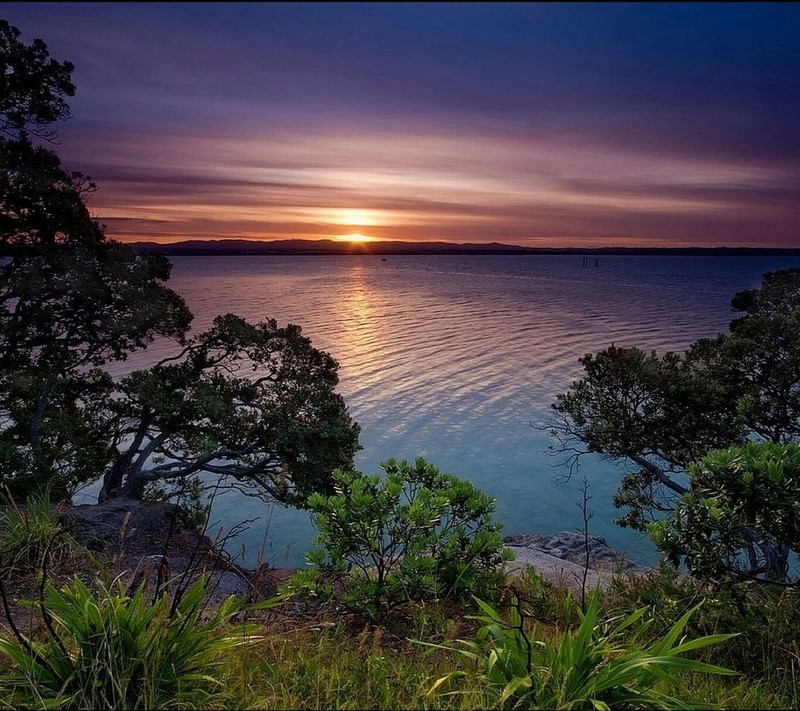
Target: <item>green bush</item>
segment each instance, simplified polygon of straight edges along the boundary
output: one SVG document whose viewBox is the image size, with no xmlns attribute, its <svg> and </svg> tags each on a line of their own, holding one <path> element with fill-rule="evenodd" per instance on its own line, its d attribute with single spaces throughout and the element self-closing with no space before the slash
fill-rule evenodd
<svg viewBox="0 0 800 711">
<path fill-rule="evenodd" d="M 350 609 L 362 613 L 379 616 L 408 601 L 486 594 L 498 583 L 498 568 L 511 554 L 504 547 L 500 536 L 501 524 L 493 521 L 494 501 L 468 482 L 444 473 L 420 458 L 415 463 L 388 461 L 381 465 L 386 478 L 339 470 L 334 473 L 334 491 L 333 495 L 313 494 L 307 502 L 318 531 L 317 550 L 307 554 L 306 559 L 313 569 L 300 574 L 292 582 L 293 588 L 317 593 L 321 588 L 321 579 L 343 584 L 343 600 Z"/>
<path fill-rule="evenodd" d="M 603 622 L 599 621 L 599 596 L 595 592 L 577 629 L 555 641 L 532 638 L 525 628 L 525 618 L 516 597 L 512 598 L 508 622 L 487 602 L 476 600 L 484 613 L 473 618 L 485 623 L 472 640 L 455 640 L 451 645 L 419 644 L 460 653 L 478 664 L 478 678 L 495 694 L 500 708 L 594 709 L 657 708 L 661 709 L 690 708 L 709 708 L 708 704 L 670 697 L 656 688 L 658 681 L 670 681 L 681 672 L 733 674 L 731 670 L 679 656 L 723 641 L 735 635 L 717 634 L 686 641 L 681 638 L 684 628 L 696 608 L 689 610 L 657 641 L 644 646 L 638 637 L 650 624 L 642 619 L 646 610 L 642 608 L 625 617 Z M 428 693 L 432 695 L 449 680 L 476 672 L 452 672 L 436 681 Z"/>
<path fill-rule="evenodd" d="M 0 676 L 0 690 L 9 695 L 13 705 L 29 708 L 73 708 L 150 709 L 169 707 L 203 707 L 219 687 L 212 673 L 224 654 L 253 640 L 251 626 L 228 624 L 241 609 L 241 604 L 230 597 L 204 618 L 206 578 L 199 578 L 176 603 L 163 593 L 152 605 L 141 587 L 131 595 L 126 594 L 120 580 L 109 586 L 100 584 L 97 595 L 78 579 L 59 590 L 46 582 L 41 603 L 49 635 L 43 643 L 21 634 L 0 636 L 0 656 L 7 657 L 6 670 Z"/>
<path fill-rule="evenodd" d="M 789 562 L 800 554 L 800 445 L 767 442 L 751 443 L 710 452 L 698 463 L 690 465 L 688 469 L 692 479 L 692 489 L 682 497 L 669 517 L 649 523 L 648 530 L 655 543 L 674 566 L 684 563 L 689 571 L 698 578 L 711 580 L 718 584 L 746 582 L 800 584 L 800 578 Z"/>
</svg>

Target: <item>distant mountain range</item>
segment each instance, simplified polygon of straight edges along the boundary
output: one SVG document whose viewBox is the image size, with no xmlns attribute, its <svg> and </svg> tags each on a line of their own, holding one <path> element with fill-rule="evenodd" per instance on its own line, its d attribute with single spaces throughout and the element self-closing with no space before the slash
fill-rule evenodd
<svg viewBox="0 0 800 711">
<path fill-rule="evenodd" d="M 537 254 L 632 255 L 713 255 L 720 256 L 773 255 L 800 256 L 800 248 L 759 248 L 747 247 L 689 248 L 615 247 L 591 248 L 535 248 L 497 243 L 478 244 L 469 243 L 381 241 L 358 243 L 329 240 L 314 240 L 296 239 L 272 241 L 264 241 L 233 239 L 191 240 L 171 243 L 135 242 L 130 245 L 136 252 L 151 251 L 169 256 L 202 255 L 370 255 L 380 256 L 401 255 L 514 255 Z"/>
</svg>

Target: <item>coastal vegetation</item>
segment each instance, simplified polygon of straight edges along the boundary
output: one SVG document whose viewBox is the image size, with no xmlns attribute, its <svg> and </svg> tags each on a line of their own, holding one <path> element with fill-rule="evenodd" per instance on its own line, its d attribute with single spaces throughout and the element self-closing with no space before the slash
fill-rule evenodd
<svg viewBox="0 0 800 711">
<path fill-rule="evenodd" d="M 647 529 L 660 549 L 676 567 L 683 561 L 694 576 L 717 583 L 744 581 L 765 584 L 794 586 L 798 581 L 798 570 L 789 563 L 796 561 L 800 546 L 798 513 L 800 485 L 800 448 L 797 444 L 751 443 L 743 447 L 737 446 L 709 453 L 698 463 L 690 464 L 688 471 L 692 483 L 691 490 L 684 495 L 669 516 L 650 524 Z M 765 541 L 770 542 L 774 559 L 758 560 L 755 550 L 766 549 Z"/>
<path fill-rule="evenodd" d="M 17 496 L 46 488 L 54 498 L 68 499 L 80 485 L 103 476 L 101 499 L 120 495 L 141 497 L 149 484 L 207 474 L 256 495 L 301 504 L 312 491 L 329 489 L 332 470 L 351 466 L 359 432 L 336 389 L 338 364 L 331 356 L 314 348 L 298 326 L 279 327 L 273 319 L 252 325 L 231 314 L 220 316 L 208 331 L 189 338 L 192 315 L 181 297 L 166 286 L 171 267 L 166 257 L 135 253 L 127 246 L 109 239 L 84 202 L 96 187 L 86 176 L 65 170 L 49 145 L 35 145 L 32 138 L 54 139 L 53 121 L 69 116 L 65 97 L 74 94 L 71 63 L 52 60 L 40 39 L 28 47 L 19 40 L 19 31 L 4 22 L 0 27 L 0 59 L 3 69 L 0 112 L 0 208 L 0 245 L 7 258 L 0 268 L 0 395 L 3 404 L 0 437 L 0 484 Z M 158 338 L 174 340 L 176 353 L 119 381 L 107 369 Z"/>
<path fill-rule="evenodd" d="M 654 534 L 657 544 L 668 546 L 670 556 L 691 566 L 701 558 L 718 557 L 727 574 L 758 582 L 773 582 L 788 576 L 790 553 L 797 553 L 791 531 L 764 525 L 776 514 L 782 518 L 800 493 L 793 481 L 793 448 L 765 445 L 789 445 L 800 440 L 800 268 L 765 274 L 760 288 L 736 293 L 730 305 L 741 315 L 730 323 L 729 333 L 697 341 L 683 353 L 647 353 L 638 348 L 612 347 L 580 359 L 586 374 L 556 399 L 552 429 L 557 450 L 565 454 L 571 467 L 588 451 L 629 465 L 615 496 L 615 505 L 625 510 L 618 523 Z M 685 514 L 691 509 L 697 521 L 703 500 L 719 502 L 721 496 L 747 504 L 735 515 L 737 534 L 722 529 L 733 525 L 730 509 L 707 508 L 707 535 L 684 528 Z M 758 492 L 771 481 L 786 494 L 778 502 Z M 688 534 L 667 536 L 664 519 L 675 515 L 677 528 Z M 695 466 L 712 451 L 749 444 L 748 448 L 729 451 Z M 725 474 L 711 475 L 720 468 Z"/>
<path fill-rule="evenodd" d="M 311 570 L 299 572 L 293 579 L 293 588 L 298 594 L 331 597 L 335 583 L 343 584 L 342 602 L 351 610 L 380 619 L 396 607 L 414 601 L 461 598 L 495 592 L 498 586 L 498 568 L 512 557 L 500 537 L 501 525 L 493 520 L 495 501 L 466 481 L 442 472 L 420 457 L 414 463 L 389 461 L 382 464 L 383 476 L 366 476 L 358 472 L 335 472 L 334 495 L 313 494 L 307 503 L 318 532 L 317 549 L 305 555 Z"/>
<path fill-rule="evenodd" d="M 546 582 L 531 570 L 507 581 L 491 600 L 426 599 L 410 602 L 382 618 L 350 612 L 345 598 L 334 596 L 316 609 L 298 608 L 292 596 L 269 597 L 255 604 L 231 597 L 208 607 L 209 579 L 135 585 L 129 573 L 110 581 L 99 564 L 94 570 L 84 563 L 79 575 L 64 579 L 58 567 L 41 567 L 28 583 L 32 615 L 10 608 L 7 580 L 0 587 L 7 616 L 0 640 L 0 705 L 11 708 L 629 708 L 790 708 L 798 698 L 791 662 L 798 626 L 795 600 L 768 594 L 760 587 L 737 596 L 713 593 L 695 580 L 678 578 L 667 569 L 637 580 L 620 578 L 610 590 L 593 594 L 585 611 L 569 591 Z"/>
<path fill-rule="evenodd" d="M 221 315 L 207 332 L 189 336 L 191 314 L 180 296 L 167 287 L 170 264 L 163 256 L 139 254 L 108 238 L 84 202 L 95 188 L 90 178 L 65 170 L 50 145 L 54 122 L 68 118 L 72 64 L 51 59 L 44 43 L 23 44 L 16 28 L 0 21 L 0 241 L 5 258 L 0 268 L 0 479 L 4 494 L 0 526 L 0 708 L 47 708 L 778 708 L 797 707 L 800 624 L 796 575 L 800 424 L 800 269 L 766 274 L 761 288 L 736 294 L 733 305 L 742 315 L 725 335 L 695 343 L 685 354 L 658 354 L 614 347 L 582 359 L 587 374 L 557 399 L 555 432 L 567 452 L 591 451 L 635 464 L 617 494 L 627 524 L 650 533 L 669 559 L 650 575 L 618 576 L 612 587 L 585 596 L 547 582 L 531 570 L 509 577 L 492 497 L 425 461 L 386 463 L 383 476 L 366 476 L 352 469 L 359 431 L 337 392 L 337 362 L 303 337 L 300 328 Z M 319 530 L 319 550 L 308 555 L 314 571 L 293 579 L 281 590 L 257 587 L 254 572 L 246 595 L 216 597 L 211 575 L 194 564 L 207 538 L 188 529 L 180 507 L 170 508 L 163 544 L 191 554 L 184 570 L 171 571 L 167 555 L 141 556 L 142 571 L 120 562 L 121 550 L 142 536 L 163 534 L 147 521 L 105 532 L 88 534 L 68 502 L 77 485 L 101 479 L 104 504 L 146 497 L 161 482 L 185 483 L 200 473 L 218 484 L 309 509 Z M 117 381 L 107 369 L 157 338 L 175 341 L 175 355 Z M 209 559 L 234 569 L 211 545 L 204 546 Z"/>
</svg>

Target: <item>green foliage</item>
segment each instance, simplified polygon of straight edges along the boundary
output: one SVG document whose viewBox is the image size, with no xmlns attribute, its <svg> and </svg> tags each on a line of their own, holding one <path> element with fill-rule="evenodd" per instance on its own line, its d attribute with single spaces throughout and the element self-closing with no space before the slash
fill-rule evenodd
<svg viewBox="0 0 800 711">
<path fill-rule="evenodd" d="M 273 320 L 252 325 L 233 315 L 220 316 L 209 330 L 187 342 L 185 338 L 192 316 L 181 297 L 165 286 L 172 267 L 164 256 L 134 253 L 130 247 L 106 238 L 103 227 L 91 216 L 84 201 L 97 187 L 87 176 L 65 170 L 53 150 L 32 144 L 27 133 L 56 135 L 47 124 L 69 117 L 65 97 L 74 94 L 71 64 L 50 59 L 44 42 L 20 43 L 18 30 L 2 21 L 0 31 L 0 131 L 10 137 L 0 137 L 0 250 L 7 258 L 0 268 L 0 482 L 17 497 L 46 485 L 54 498 L 68 499 L 82 483 L 104 476 L 101 498 L 124 494 L 140 497 L 149 483 L 207 473 L 226 478 L 225 484 L 291 503 L 303 502 L 312 491 L 330 491 L 330 474 L 335 467 L 351 467 L 359 433 L 336 389 L 338 364 L 327 354 L 314 348 L 295 325 L 279 328 Z M 158 336 L 175 340 L 183 349 L 151 368 L 116 382 L 104 368 L 149 345 Z"/>
<path fill-rule="evenodd" d="M 71 493 L 79 484 L 96 477 L 112 459 L 115 426 L 109 404 L 112 400 L 113 382 L 102 365 L 125 358 L 130 352 L 145 347 L 156 335 L 180 336 L 191 318 L 181 298 L 160 283 L 169 277 L 169 266 L 165 261 L 137 258 L 126 246 L 102 243 L 92 247 L 37 247 L 33 252 L 17 255 L 0 269 L 0 392 L 3 398 L 4 425 L 0 434 L 3 469 L 0 481 L 19 491 L 50 484 L 54 495 Z"/>
<path fill-rule="evenodd" d="M 112 459 L 113 433 L 109 428 L 110 377 L 101 367 L 149 344 L 156 335 L 181 338 L 192 317 L 181 298 L 162 284 L 169 278 L 170 263 L 161 256 L 135 255 L 129 247 L 107 239 L 100 224 L 90 215 L 84 200 L 96 187 L 88 177 L 64 169 L 57 155 L 48 147 L 32 145 L 28 133 L 51 139 L 56 133 L 48 124 L 69 117 L 65 96 L 74 95 L 71 64 L 50 59 L 45 43 L 36 39 L 29 47 L 19 41 L 19 31 L 2 20 L 0 30 L 0 126 L 0 194 L 0 249 L 7 258 L 0 268 L 0 454 L 0 481 L 16 496 L 47 486 L 54 498 L 67 498 L 79 484 L 96 477 Z"/>
<path fill-rule="evenodd" d="M 783 443 L 800 440 L 800 267 L 764 274 L 761 288 L 742 291 L 732 299 L 732 307 L 744 315 L 730 323 L 731 333 L 704 344 L 713 354 L 707 371 L 737 397 L 740 414 L 748 429 L 764 440 Z"/>
<path fill-rule="evenodd" d="M 653 513 L 670 509 L 685 488 L 680 476 L 688 464 L 712 449 L 741 441 L 745 436 L 735 405 L 726 389 L 697 370 L 690 358 L 671 353 L 659 356 L 654 352 L 647 354 L 637 348 L 611 348 L 581 359 L 586 375 L 571 385 L 570 391 L 558 395 L 553 409 L 559 419 L 553 431 L 566 443 L 578 438 L 589 452 L 601 453 L 616 459 L 629 459 L 639 466 L 638 470 L 625 476 L 615 498 L 615 505 L 628 511 L 617 523 L 642 530 Z"/>
<path fill-rule="evenodd" d="M 66 500 L 82 484 L 95 478 L 112 456 L 106 428 L 107 418 L 104 412 L 104 403 L 109 391 L 110 381 L 104 373 L 89 371 L 59 378 L 50 378 L 35 366 L 15 368 L 9 364 L 6 369 L 0 364 L 0 391 L 4 399 L 5 428 L 0 433 L 0 485 L 18 499 L 23 499 L 29 491 L 47 488 L 55 500 Z"/>
<path fill-rule="evenodd" d="M 709 708 L 708 704 L 671 697 L 658 690 L 657 684 L 684 672 L 723 674 L 733 674 L 730 670 L 681 656 L 729 639 L 734 635 L 717 634 L 686 641 L 681 635 L 695 609 L 688 611 L 657 642 L 641 647 L 636 640 L 650 624 L 644 617 L 644 607 L 622 618 L 605 621 L 599 620 L 599 596 L 594 593 L 577 629 L 554 641 L 530 638 L 517 598 L 512 599 L 509 619 L 505 620 L 489 603 L 477 599 L 483 613 L 475 618 L 485 623 L 473 640 L 457 640 L 451 645 L 428 645 L 457 652 L 479 664 L 481 681 L 494 691 L 500 708 L 598 709 L 623 708 Z M 464 672 L 455 672 L 437 680 L 430 691 L 431 695 L 452 678 L 464 676 Z"/>
<path fill-rule="evenodd" d="M 656 544 L 674 565 L 685 563 L 689 571 L 701 578 L 717 580 L 742 579 L 769 582 L 771 576 L 781 581 L 797 581 L 797 573 L 781 568 L 765 557 L 780 547 L 785 547 L 796 556 L 800 551 L 800 446 L 792 444 L 752 443 L 745 446 L 711 452 L 698 463 L 689 466 L 693 484 L 692 491 L 684 495 L 669 518 L 650 524 L 649 530 Z M 781 562 L 787 560 L 785 553 L 779 550 Z"/>
<path fill-rule="evenodd" d="M 313 491 L 331 491 L 331 475 L 334 468 L 351 466 L 358 447 L 359 428 L 350 417 L 342 399 L 336 392 L 338 364 L 329 354 L 314 348 L 298 326 L 279 327 L 273 319 L 253 325 L 230 313 L 215 319 L 212 328 L 190 340 L 179 357 L 166 359 L 150 369 L 133 373 L 119 384 L 118 395 L 110 405 L 122 427 L 116 434 L 117 441 L 129 437 L 130 446 L 124 447 L 104 478 L 103 495 L 140 495 L 147 482 L 178 480 L 199 472 L 208 472 L 251 492 L 301 506 Z"/>
<path fill-rule="evenodd" d="M 191 585 L 176 605 L 165 593 L 151 605 L 142 587 L 129 596 L 120 581 L 108 586 L 100 584 L 96 595 L 79 579 L 59 590 L 48 582 L 44 589 L 43 606 L 50 623 L 50 635 L 44 643 L 28 637 L 0 636 L 0 651 L 10 662 L 10 670 L 0 675 L 0 689 L 25 708 L 107 708 L 148 709 L 172 707 L 204 707 L 220 688 L 214 672 L 224 654 L 232 654 L 238 648 L 253 642 L 252 628 L 244 625 L 228 626 L 243 606 L 230 597 L 214 611 L 204 616 L 206 580 L 201 578 Z"/>
<path fill-rule="evenodd" d="M 17 504 L 12 500 L 8 500 L 0 513 L 0 575 L 7 576 L 13 573 L 26 573 L 41 570 L 45 563 L 45 555 L 49 564 L 57 565 L 76 552 L 79 546 L 67 528 L 59 520 L 57 510 L 53 510 L 48 493 L 44 493 L 37 495 L 30 495 L 24 505 Z"/>
<path fill-rule="evenodd" d="M 365 476 L 356 472 L 336 471 L 333 495 L 315 494 L 309 498 L 308 505 L 318 531 L 317 550 L 307 555 L 307 562 L 316 569 L 295 580 L 295 588 L 313 587 L 319 571 L 325 579 L 344 583 L 344 603 L 355 611 L 380 616 L 406 601 L 451 597 L 462 597 L 492 588 L 497 582 L 497 568 L 511 556 L 504 548 L 500 534 L 501 524 L 493 522 L 494 501 L 468 482 L 444 473 L 421 458 L 414 463 L 389 461 L 381 464 L 386 476 Z"/>
<path fill-rule="evenodd" d="M 500 709 L 500 689 L 487 684 L 480 673 L 484 657 L 476 661 L 450 649 L 453 639 L 472 639 L 480 621 L 463 617 L 463 606 L 453 601 L 407 605 L 383 625 L 354 624 L 351 617 L 334 624 L 323 616 L 292 623 L 289 635 L 284 624 L 267 633 L 260 645 L 229 658 L 219 674 L 228 692 L 225 708 L 392 709 Z M 687 672 L 665 675 L 652 689 L 656 693 L 682 700 L 702 700 L 702 708 L 749 709 L 797 709 L 798 692 L 791 690 L 797 638 L 784 616 L 799 613 L 796 605 L 791 613 L 790 590 L 778 599 L 771 590 L 759 589 L 746 610 L 738 612 L 733 600 L 705 597 L 696 582 L 666 566 L 658 576 L 620 579 L 610 597 L 602 596 L 599 620 L 617 619 L 596 630 L 599 637 L 643 605 L 651 622 L 643 629 L 634 623 L 617 641 L 616 647 L 650 649 L 700 599 L 704 600 L 690 618 L 681 634 L 688 640 L 712 634 L 747 630 L 726 642 L 687 653 L 691 657 L 719 666 L 730 666 L 745 674 L 738 676 Z M 580 625 L 579 606 L 573 601 L 570 614 L 553 614 L 563 601 L 564 590 L 544 584 L 532 575 L 523 587 L 515 577 L 513 584 L 523 595 L 537 598 L 525 603 L 526 629 L 529 639 L 559 645 L 565 629 Z M 432 694 L 426 695 L 436 680 L 455 671 L 459 672 Z M 546 703 L 519 703 L 520 708 L 550 708 Z M 408 636 L 437 646 L 406 642 Z M 488 637 L 481 648 L 484 655 L 492 641 Z M 779 684 L 787 686 L 785 693 L 778 693 Z M 530 631 L 536 619 L 535 640 Z"/>
<path fill-rule="evenodd" d="M 800 268 L 764 274 L 761 286 L 735 294 L 731 305 L 742 315 L 730 324 L 730 333 L 696 342 L 683 354 L 648 355 L 636 348 L 612 348 L 581 359 L 586 374 L 556 399 L 552 428 L 560 449 L 572 465 L 583 452 L 596 452 L 634 466 L 623 476 L 614 504 L 627 511 L 618 522 L 642 530 L 683 504 L 681 497 L 694 489 L 694 471 L 688 467 L 713 450 L 744 444 L 753 439 L 785 444 L 800 440 Z M 750 561 L 749 575 L 781 576 L 786 568 L 786 552 L 781 539 L 755 528 L 748 533 L 759 550 Z M 706 509 L 708 520 L 719 515 L 712 502 Z M 724 562 L 734 561 L 735 555 L 724 554 Z M 656 524 L 655 535 L 664 537 Z"/>
<path fill-rule="evenodd" d="M 616 458 L 625 457 L 649 450 L 656 452 L 664 463 L 675 463 L 683 467 L 720 442 L 729 442 L 738 427 L 736 412 L 725 399 L 727 393 L 717 384 L 704 378 L 695 371 L 692 362 L 672 352 L 660 357 L 654 352 L 648 354 L 637 348 L 611 348 L 579 359 L 586 373 L 584 378 L 574 383 L 569 391 L 558 396 L 553 410 L 570 415 L 590 451 L 608 454 Z M 685 438 L 686 432 L 695 432 L 695 437 Z"/>
<path fill-rule="evenodd" d="M 664 563 L 650 575 L 617 583 L 604 602 L 609 609 L 630 610 L 645 606 L 654 620 L 653 629 L 668 627 L 688 609 L 697 605 L 698 599 L 703 602 L 687 624 L 687 634 L 698 636 L 710 634 L 746 632 L 724 644 L 704 650 L 700 658 L 704 661 L 731 668 L 744 675 L 750 688 L 761 687 L 768 695 L 779 696 L 772 701 L 764 700 L 763 705 L 781 708 L 796 708 L 800 693 L 800 646 L 800 600 L 797 589 L 769 586 L 742 585 L 718 587 L 714 589 Z M 728 708 L 745 708 L 746 701 L 739 698 L 726 704 Z M 751 708 L 761 708 L 757 703 Z"/>
<path fill-rule="evenodd" d="M 442 674 L 453 665 L 446 652 L 429 654 L 389 633 L 381 627 L 367 626 L 350 630 L 342 625 L 317 624 L 293 629 L 290 635 L 276 631 L 256 647 L 228 657 L 225 666 L 220 669 L 220 678 L 228 692 L 224 708 L 293 709 L 349 709 L 355 711 L 363 709 L 463 709 L 467 711 L 488 707 L 485 691 L 476 684 L 466 683 L 460 696 L 425 698 L 431 675 Z"/>
</svg>

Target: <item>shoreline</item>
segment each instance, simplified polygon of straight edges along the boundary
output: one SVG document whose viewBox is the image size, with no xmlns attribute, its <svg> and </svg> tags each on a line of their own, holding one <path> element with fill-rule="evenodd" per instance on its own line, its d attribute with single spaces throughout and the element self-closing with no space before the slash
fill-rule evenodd
<svg viewBox="0 0 800 711">
<path fill-rule="evenodd" d="M 356 243 L 326 239 L 317 240 L 299 239 L 266 241 L 224 238 L 204 240 L 185 240 L 164 243 L 150 242 L 133 242 L 125 243 L 136 252 L 153 252 L 167 256 L 382 256 L 518 256 L 628 256 L 775 256 L 800 257 L 800 248 L 788 247 L 735 247 L 729 246 L 711 247 L 531 247 L 493 242 L 487 243 L 415 242 L 384 240 Z"/>
<path fill-rule="evenodd" d="M 267 596 L 277 594 L 277 587 L 303 567 L 275 567 L 265 563 L 255 568 L 247 568 L 237 563 L 204 532 L 192 531 L 182 519 L 180 509 L 173 504 L 154 504 L 119 497 L 103 504 L 82 504 L 65 509 L 59 518 L 76 531 L 78 539 L 91 549 L 103 554 L 117 564 L 116 575 L 137 575 L 143 564 L 157 560 L 167 560 L 173 576 L 211 573 L 213 597 L 220 601 L 229 594 Z M 505 571 L 512 576 L 522 575 L 529 567 L 554 585 L 578 592 L 584 587 L 607 589 L 616 575 L 645 575 L 653 569 L 629 560 L 607 544 L 603 537 L 568 531 L 550 535 L 532 534 L 515 534 L 504 537 L 503 542 L 515 555 L 515 560 L 505 563 Z M 588 539 L 588 557 L 585 544 Z"/>
<path fill-rule="evenodd" d="M 616 576 L 635 576 L 648 574 L 653 568 L 638 564 L 628 559 L 607 544 L 605 538 L 571 531 L 563 531 L 552 535 L 528 534 L 513 534 L 503 539 L 507 547 L 515 553 L 515 560 L 506 564 L 506 571 L 513 575 L 523 574 L 526 569 L 531 568 L 554 585 L 567 588 L 575 592 L 597 588 L 608 589 Z"/>
</svg>

